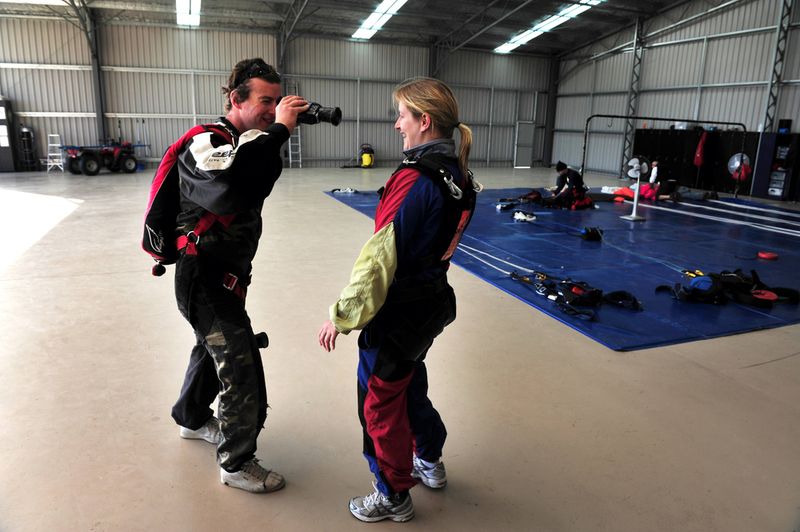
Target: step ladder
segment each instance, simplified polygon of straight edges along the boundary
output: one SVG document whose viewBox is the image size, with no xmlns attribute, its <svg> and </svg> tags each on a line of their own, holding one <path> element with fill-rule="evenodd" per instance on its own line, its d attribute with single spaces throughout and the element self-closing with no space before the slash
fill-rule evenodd
<svg viewBox="0 0 800 532">
<path fill-rule="evenodd" d="M 289 168 L 302 168 L 302 156 L 301 127 L 298 123 L 290 135 L 289 142 L 289 149 L 288 153 L 289 159 L 288 163 Z M 290 94 L 297 95 L 299 92 L 299 84 L 295 81 L 287 81 L 285 85 L 285 94 Z"/>
<path fill-rule="evenodd" d="M 63 152 L 61 146 L 60 134 L 48 134 L 47 168 L 46 171 L 49 173 L 51 169 L 58 168 L 64 173 L 64 169 Z"/>
</svg>

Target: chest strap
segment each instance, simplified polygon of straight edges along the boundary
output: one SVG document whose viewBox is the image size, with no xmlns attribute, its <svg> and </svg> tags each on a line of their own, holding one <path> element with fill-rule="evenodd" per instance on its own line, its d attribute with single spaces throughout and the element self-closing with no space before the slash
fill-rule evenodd
<svg viewBox="0 0 800 532">
<path fill-rule="evenodd" d="M 184 251 L 188 255 L 197 255 L 197 247 L 201 237 L 206 231 L 212 227 L 215 222 L 219 222 L 225 228 L 229 227 L 236 215 L 218 215 L 207 211 L 202 215 L 194 229 L 186 234 L 178 237 L 176 242 L 178 251 Z"/>
</svg>

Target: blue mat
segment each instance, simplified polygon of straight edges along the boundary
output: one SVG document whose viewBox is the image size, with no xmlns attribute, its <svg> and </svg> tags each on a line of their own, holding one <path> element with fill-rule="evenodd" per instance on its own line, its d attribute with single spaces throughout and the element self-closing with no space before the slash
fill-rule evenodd
<svg viewBox="0 0 800 532">
<path fill-rule="evenodd" d="M 637 211 L 646 221 L 632 222 L 619 218 L 632 212 L 632 203 L 598 202 L 599 208 L 581 211 L 543 209 L 538 205 L 521 205 L 519 209 L 535 212 L 537 219 L 530 223 L 512 221 L 513 211 L 497 212 L 497 199 L 518 197 L 531 189 L 484 190 L 480 195 L 473 220 L 452 261 L 473 274 L 614 350 L 634 350 L 781 326 L 800 322 L 800 308 L 796 305 L 776 305 L 771 309 L 758 309 L 731 302 L 718 306 L 677 301 L 665 293 L 655 294 L 655 286 L 686 282 L 680 270 L 686 269 L 716 272 L 740 268 L 748 273 L 754 268 L 767 285 L 797 288 L 800 283 L 800 213 L 743 200 L 723 200 L 673 203 L 668 201 L 655 204 L 640 202 Z M 643 303 L 644 311 L 636 312 L 607 304 L 600 305 L 592 322 L 565 314 L 551 301 L 535 292 L 531 286 L 511 279 L 507 272 L 514 271 L 524 274 L 531 270 L 541 271 L 553 276 L 586 282 L 605 291 L 624 290 L 632 293 Z M 336 199 L 373 218 L 378 199 L 375 192 L 349 194 L 330 194 Z M 577 235 L 585 227 L 600 227 L 603 231 L 603 242 L 586 242 Z M 779 253 L 776 261 L 757 260 L 756 255 L 761 249 Z"/>
</svg>

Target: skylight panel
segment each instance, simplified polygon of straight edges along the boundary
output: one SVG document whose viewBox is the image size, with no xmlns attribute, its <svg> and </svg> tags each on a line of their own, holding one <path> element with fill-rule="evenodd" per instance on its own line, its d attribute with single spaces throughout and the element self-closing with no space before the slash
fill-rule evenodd
<svg viewBox="0 0 800 532">
<path fill-rule="evenodd" d="M 362 23 L 361 27 L 352 34 L 352 38 L 368 40 L 377 33 L 390 18 L 398 12 L 401 7 L 405 4 L 407 0 L 384 0 L 368 18 Z"/>
<path fill-rule="evenodd" d="M 176 0 L 176 16 L 178 25 L 189 26 L 200 26 L 200 16 L 201 0 Z"/>
<path fill-rule="evenodd" d="M 580 0 L 578 4 L 573 4 L 563 9 L 557 14 L 549 17 L 533 26 L 533 27 L 517 35 L 505 43 L 495 48 L 494 52 L 503 54 L 508 53 L 520 46 L 570 20 L 599 4 L 605 0 Z"/>
</svg>

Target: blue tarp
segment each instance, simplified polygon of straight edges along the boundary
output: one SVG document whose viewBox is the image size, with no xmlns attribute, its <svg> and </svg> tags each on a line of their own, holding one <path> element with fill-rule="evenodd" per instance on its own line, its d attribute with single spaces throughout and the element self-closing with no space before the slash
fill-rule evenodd
<svg viewBox="0 0 800 532">
<path fill-rule="evenodd" d="M 484 190 L 480 195 L 473 220 L 452 261 L 460 267 L 614 350 L 631 350 L 728 335 L 800 322 L 800 308 L 796 305 L 776 305 L 770 309 L 758 309 L 731 302 L 718 306 L 677 301 L 665 293 L 655 293 L 656 286 L 687 282 L 680 270 L 686 269 L 716 272 L 740 268 L 747 273 L 754 269 L 767 285 L 795 288 L 800 285 L 800 213 L 743 200 L 726 200 L 695 202 L 640 202 L 637 211 L 646 221 L 634 222 L 619 218 L 632 212 L 632 203 L 599 202 L 597 209 L 578 211 L 545 209 L 538 205 L 520 205 L 518 209 L 535 212 L 537 219 L 530 223 L 512 221 L 513 211 L 500 212 L 496 208 L 497 199 L 521 196 L 531 189 Z M 525 274 L 531 270 L 542 271 L 552 276 L 586 282 L 606 292 L 622 289 L 633 294 L 643 303 L 644 311 L 636 312 L 606 304 L 599 306 L 594 320 L 588 321 L 565 314 L 551 301 L 535 292 L 531 286 L 511 279 L 507 272 L 514 271 Z M 368 216 L 373 217 L 378 198 L 376 192 L 330 195 Z M 603 242 L 586 242 L 578 236 L 583 227 L 599 227 L 603 232 Z M 776 252 L 780 259 L 770 261 L 755 258 L 761 250 Z"/>
</svg>

